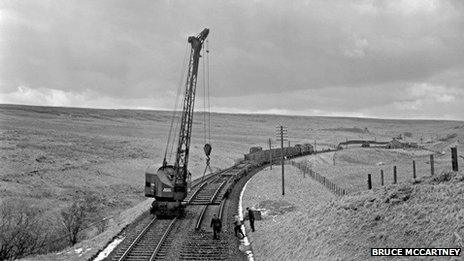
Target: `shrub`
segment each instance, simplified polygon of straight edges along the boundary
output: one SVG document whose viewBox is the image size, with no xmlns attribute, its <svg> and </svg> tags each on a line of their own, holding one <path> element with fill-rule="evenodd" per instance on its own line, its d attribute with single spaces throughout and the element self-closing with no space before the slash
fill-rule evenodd
<svg viewBox="0 0 464 261">
<path fill-rule="evenodd" d="M 81 231 L 88 227 L 91 223 L 101 219 L 98 210 L 100 206 L 96 197 L 90 196 L 86 196 L 83 198 L 74 198 L 72 205 L 66 208 L 61 211 L 61 220 L 62 225 L 65 230 L 70 244 L 73 245 L 77 243 L 80 238 L 84 236 Z"/>
<path fill-rule="evenodd" d="M 25 201 L 11 200 L 3 202 L 0 206 L 0 260 L 11 259 L 16 259 L 28 255 L 37 253 L 44 246 L 47 236 L 43 226 L 40 209 L 29 206 Z"/>
</svg>

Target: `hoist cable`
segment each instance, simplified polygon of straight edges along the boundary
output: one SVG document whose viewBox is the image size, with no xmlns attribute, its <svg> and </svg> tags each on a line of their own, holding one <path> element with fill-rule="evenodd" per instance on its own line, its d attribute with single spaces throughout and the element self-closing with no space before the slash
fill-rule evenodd
<svg viewBox="0 0 464 261">
<path fill-rule="evenodd" d="M 171 162 L 173 153 L 174 146 L 178 141 L 178 137 L 176 136 L 174 136 L 171 145 L 169 155 L 169 159 Z M 176 119 L 177 117 L 176 124 L 174 129 L 174 133 L 177 133 L 179 126 L 179 124 L 181 120 L 181 116 L 177 114 Z"/>
<path fill-rule="evenodd" d="M 181 89 L 185 71 L 188 49 L 188 43 L 187 43 L 185 48 L 184 57 L 182 62 L 181 75 L 178 86 L 174 108 L 171 119 L 169 132 L 164 155 L 163 165 L 164 165 L 168 162 L 166 162 L 167 153 L 171 139 L 172 133 L 173 124 L 176 117 L 177 106 L 178 106 Z M 172 151 L 172 146 L 171 146 L 170 157 L 171 159 Z M 174 138 L 171 144 L 175 144 L 174 143 L 175 138 Z"/>
<path fill-rule="evenodd" d="M 210 96 L 210 70 L 209 51 L 209 41 L 207 38 L 206 43 L 206 62 L 207 72 L 206 70 L 207 76 L 207 81 L 206 79 L 207 85 L 207 97 L 208 115 L 208 143 L 211 144 L 211 115 Z"/>
<path fill-rule="evenodd" d="M 178 141 L 178 136 L 174 135 L 171 143 L 169 155 L 169 159 L 171 162 L 173 153 L 174 146 Z M 180 121 L 181 121 L 181 116 L 180 116 L 178 111 L 175 111 L 176 124 L 174 128 L 174 132 L 172 133 L 177 133 Z"/>
<path fill-rule="evenodd" d="M 205 45 L 206 56 L 203 61 L 204 92 L 204 132 L 206 160 L 206 165 L 203 173 L 202 180 L 205 176 L 208 169 L 212 174 L 213 170 L 211 168 L 210 163 L 211 141 L 211 136 L 210 132 L 211 128 L 210 103 L 210 76 L 209 53 L 209 42 L 207 38 Z M 206 124 L 208 124 L 208 142 L 206 142 Z M 208 119 L 208 123 L 206 123 L 206 114 L 208 114 L 207 121 Z M 208 110 L 206 110 L 206 103 L 208 107 Z M 205 66 L 205 59 L 206 61 L 206 69 Z M 206 78 L 205 76 L 206 73 Z"/>
<path fill-rule="evenodd" d="M 206 118 L 206 84 L 205 63 L 205 59 L 202 59 L 203 73 L 202 71 L 203 81 L 203 121 L 203 130 L 204 142 L 206 145 L 207 141 L 206 137 L 207 139 L 206 126 L 207 125 Z M 202 49 L 203 54 L 202 55 L 204 58 L 204 49 Z"/>
<path fill-rule="evenodd" d="M 174 129 L 174 133 L 178 133 L 179 126 L 182 119 L 182 110 L 174 112 L 177 114 L 176 119 L 177 117 L 176 124 Z M 174 135 L 173 138 L 171 145 L 170 152 L 170 157 L 169 155 L 170 160 L 171 160 L 173 153 L 174 146 L 178 141 L 179 137 L 176 135 Z M 184 76 L 185 72 L 190 70 L 190 68 L 187 68 L 187 64 L 186 66 L 187 61 L 185 61 L 184 66 L 183 74 Z M 182 108 L 182 106 L 183 100 L 178 100 L 176 104 Z M 180 88 L 181 87 L 184 86 L 183 83 L 183 79 L 181 79 L 179 83 Z M 190 64 L 190 62 L 191 56 L 188 60 Z M 184 77 L 185 76 L 181 77 L 184 78 Z"/>
</svg>

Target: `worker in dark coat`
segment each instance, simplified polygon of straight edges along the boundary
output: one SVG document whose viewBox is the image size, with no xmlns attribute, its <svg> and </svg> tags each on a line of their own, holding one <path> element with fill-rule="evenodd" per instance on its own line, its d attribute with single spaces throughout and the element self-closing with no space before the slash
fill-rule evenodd
<svg viewBox="0 0 464 261">
<path fill-rule="evenodd" d="M 250 224 L 250 226 L 253 233 L 255 230 L 254 223 L 255 219 L 253 210 L 248 207 L 246 208 L 248 212 L 248 217 Z"/>
<path fill-rule="evenodd" d="M 221 232 L 222 228 L 222 221 L 218 218 L 216 214 L 214 214 L 212 219 L 210 227 L 214 228 L 213 229 L 213 239 L 219 239 L 219 233 Z"/>
<path fill-rule="evenodd" d="M 242 221 L 239 216 L 240 215 L 235 215 L 234 218 L 234 228 L 235 236 L 240 238 L 244 238 L 245 237 L 241 229 Z M 241 234 L 241 237 L 239 237 L 239 234 Z"/>
</svg>

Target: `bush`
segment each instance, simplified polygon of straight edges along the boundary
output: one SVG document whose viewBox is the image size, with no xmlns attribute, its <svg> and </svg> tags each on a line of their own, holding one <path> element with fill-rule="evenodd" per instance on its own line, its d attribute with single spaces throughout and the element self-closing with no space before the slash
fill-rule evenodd
<svg viewBox="0 0 464 261">
<path fill-rule="evenodd" d="M 108 223 L 107 219 L 103 220 L 98 210 L 102 207 L 97 196 L 82 195 L 73 200 L 71 205 L 63 209 L 60 214 L 52 212 L 45 212 L 41 209 L 31 206 L 30 202 L 23 200 L 8 200 L 0 203 L 0 260 L 11 260 L 21 258 L 29 255 L 44 254 L 53 251 L 61 250 L 67 246 L 75 244 L 89 233 L 100 233 L 105 230 Z M 91 223 L 98 220 L 98 223 Z"/>
<path fill-rule="evenodd" d="M 16 259 L 28 255 L 38 253 L 44 245 L 46 240 L 47 235 L 44 229 L 40 209 L 28 206 L 27 202 L 20 200 L 9 200 L 4 202 L 0 206 L 0 260 L 11 259 Z"/>
<path fill-rule="evenodd" d="M 61 211 L 62 221 L 63 226 L 67 233 L 69 242 L 72 246 L 78 242 L 78 236 L 80 231 L 84 225 L 85 220 L 86 216 L 85 209 L 85 205 L 77 202 L 74 202 L 71 206 Z"/>
<path fill-rule="evenodd" d="M 61 215 L 62 225 L 66 232 L 68 240 L 71 245 L 75 245 L 83 235 L 82 230 L 86 229 L 91 223 L 101 219 L 98 210 L 101 207 L 96 197 L 88 196 L 83 197 L 85 198 L 75 198 L 71 206 L 66 208 L 61 211 Z M 96 228 L 100 230 L 104 230 L 104 228 Z"/>
</svg>

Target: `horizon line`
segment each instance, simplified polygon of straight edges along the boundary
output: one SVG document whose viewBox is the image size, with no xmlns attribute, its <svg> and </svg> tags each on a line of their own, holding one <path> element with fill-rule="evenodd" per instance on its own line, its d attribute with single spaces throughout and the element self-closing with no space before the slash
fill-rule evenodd
<svg viewBox="0 0 464 261">
<path fill-rule="evenodd" d="M 254 115 L 275 116 L 298 117 L 314 117 L 337 118 L 344 118 L 374 120 L 394 120 L 405 121 L 409 120 L 416 121 L 443 121 L 464 122 L 464 119 L 460 120 L 456 119 L 430 118 L 388 118 L 361 116 L 355 116 L 333 115 L 318 115 L 296 114 L 284 114 L 265 112 L 260 111 L 254 112 L 233 112 L 215 111 L 211 111 L 211 113 L 218 114 L 241 115 Z M 45 107 L 56 108 L 82 109 L 101 110 L 119 110 L 142 111 L 150 111 L 169 112 L 173 112 L 173 110 L 164 109 L 142 108 L 109 108 L 87 107 L 65 106 L 61 105 L 57 106 L 51 105 L 36 105 L 28 104 L 6 103 L 0 103 L 0 106 L 6 105 L 13 106 Z M 199 111 L 195 110 L 194 113 L 204 113 L 204 111 Z M 177 110 L 175 111 L 179 112 L 182 110 Z"/>
</svg>

